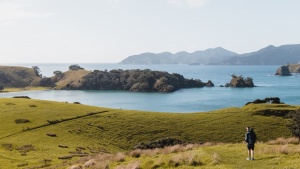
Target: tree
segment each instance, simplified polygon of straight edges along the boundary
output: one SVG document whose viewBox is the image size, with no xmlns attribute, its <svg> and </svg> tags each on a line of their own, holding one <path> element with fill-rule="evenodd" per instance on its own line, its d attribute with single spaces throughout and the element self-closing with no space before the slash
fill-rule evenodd
<svg viewBox="0 0 300 169">
<path fill-rule="evenodd" d="M 77 64 L 74 64 L 69 66 L 69 70 L 76 70 L 85 69 L 81 67 Z"/>
<path fill-rule="evenodd" d="M 62 71 L 57 70 L 53 72 L 54 75 L 60 77 L 63 75 Z"/>
<path fill-rule="evenodd" d="M 0 86 L 0 91 L 5 89 L 4 88 L 3 86 Z"/>
<path fill-rule="evenodd" d="M 37 66 L 32 66 L 32 68 L 37 76 L 42 78 L 42 76 L 40 68 Z"/>
</svg>

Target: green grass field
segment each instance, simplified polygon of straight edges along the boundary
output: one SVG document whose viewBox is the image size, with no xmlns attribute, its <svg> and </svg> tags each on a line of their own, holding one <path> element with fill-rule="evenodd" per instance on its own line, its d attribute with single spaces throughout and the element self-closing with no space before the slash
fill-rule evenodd
<svg viewBox="0 0 300 169">
<path fill-rule="evenodd" d="M 219 154 L 222 159 L 221 163 L 217 165 L 210 165 L 210 160 L 201 161 L 206 167 L 221 168 L 242 168 L 246 165 L 260 164 L 269 165 L 262 160 L 251 163 L 243 162 L 239 167 L 238 162 L 245 159 L 245 145 L 240 143 L 244 140 L 245 126 L 254 126 L 259 141 L 266 141 L 275 139 L 279 137 L 291 137 L 291 133 L 286 126 L 289 121 L 281 115 L 289 111 L 299 109 L 298 106 L 264 104 L 260 105 L 250 105 L 239 108 L 228 108 L 210 112 L 198 113 L 160 113 L 113 109 L 103 108 L 70 103 L 56 102 L 27 99 L 10 99 L 0 99 L 0 145 L 0 168 L 27 168 L 48 166 L 53 167 L 59 165 L 72 163 L 82 155 L 107 152 L 113 153 L 120 152 L 127 152 L 135 145 L 141 142 L 153 141 L 159 139 L 169 137 L 177 138 L 183 141 L 192 143 L 215 142 L 230 143 L 225 145 L 210 146 L 203 148 L 197 148 L 189 151 L 212 154 L 215 153 Z M 261 154 L 261 159 L 275 160 L 279 159 L 286 163 L 285 157 L 294 162 L 293 158 L 299 158 L 299 153 L 285 155 L 276 153 L 268 155 Z M 152 157 L 142 156 L 142 161 L 140 165 L 144 167 L 150 162 Z M 17 119 L 21 121 L 27 120 L 31 122 L 16 124 Z M 67 158 L 71 156 L 75 156 L 71 159 L 58 159 L 61 158 Z M 209 159 L 213 155 L 207 155 Z M 173 167 L 169 164 L 164 166 Z M 274 159 L 267 156 L 274 156 Z"/>
</svg>

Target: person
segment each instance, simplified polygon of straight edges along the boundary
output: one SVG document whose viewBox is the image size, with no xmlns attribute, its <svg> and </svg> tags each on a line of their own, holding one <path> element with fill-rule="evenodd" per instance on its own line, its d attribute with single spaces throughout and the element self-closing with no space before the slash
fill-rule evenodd
<svg viewBox="0 0 300 169">
<path fill-rule="evenodd" d="M 256 139 L 256 135 L 253 129 L 254 128 L 246 127 L 247 133 L 246 131 L 245 137 L 245 141 L 247 144 L 248 153 L 248 157 L 247 160 L 254 160 L 254 147 L 257 137 Z"/>
</svg>

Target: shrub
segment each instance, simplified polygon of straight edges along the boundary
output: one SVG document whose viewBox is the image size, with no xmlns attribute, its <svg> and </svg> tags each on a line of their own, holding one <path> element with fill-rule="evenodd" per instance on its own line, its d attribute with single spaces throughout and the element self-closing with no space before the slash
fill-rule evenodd
<svg viewBox="0 0 300 169">
<path fill-rule="evenodd" d="M 17 124 L 26 123 L 31 122 L 27 119 L 16 119 L 15 122 Z"/>
<path fill-rule="evenodd" d="M 289 113 L 288 116 L 289 117 L 291 118 L 292 123 L 286 126 L 291 130 L 291 131 L 294 136 L 300 138 L 300 110 L 297 110 L 297 111 Z"/>
<path fill-rule="evenodd" d="M 5 144 L 0 145 L 7 150 L 12 151 L 14 148 L 13 144 L 9 143 L 5 143 Z"/>
</svg>

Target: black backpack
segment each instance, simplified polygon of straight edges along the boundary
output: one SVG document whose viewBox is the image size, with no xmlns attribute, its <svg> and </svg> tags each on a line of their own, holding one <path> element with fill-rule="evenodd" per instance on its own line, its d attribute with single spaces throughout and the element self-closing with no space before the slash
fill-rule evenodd
<svg viewBox="0 0 300 169">
<path fill-rule="evenodd" d="M 248 141 L 247 139 L 248 143 L 249 144 L 254 144 L 256 141 L 256 135 L 254 131 L 253 130 L 252 128 L 250 131 L 250 132 L 247 133 L 247 135 Z"/>
</svg>

